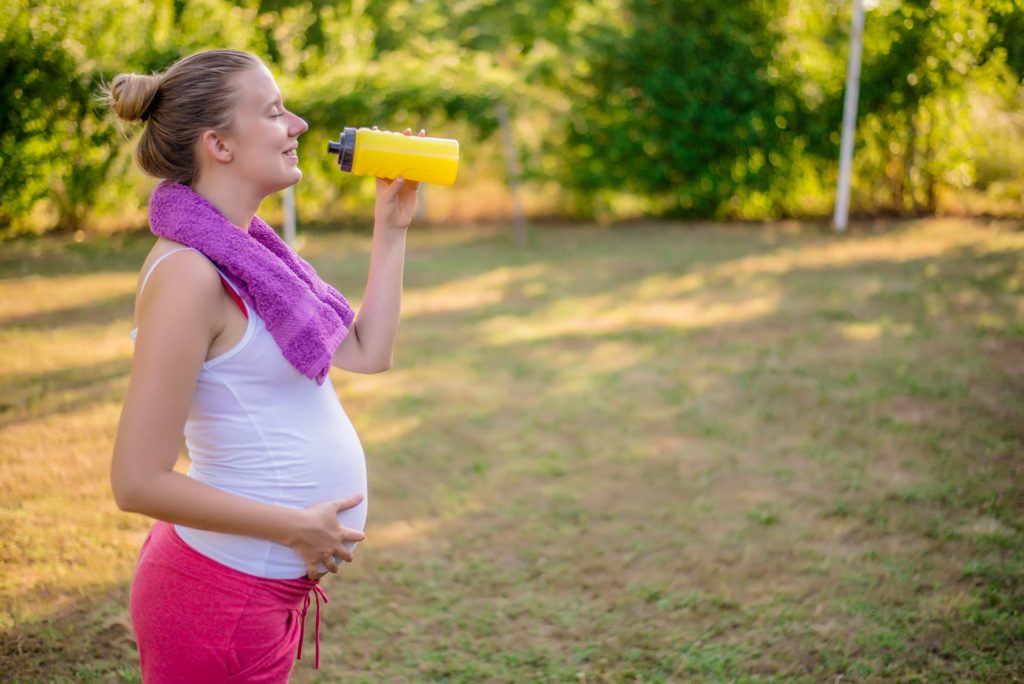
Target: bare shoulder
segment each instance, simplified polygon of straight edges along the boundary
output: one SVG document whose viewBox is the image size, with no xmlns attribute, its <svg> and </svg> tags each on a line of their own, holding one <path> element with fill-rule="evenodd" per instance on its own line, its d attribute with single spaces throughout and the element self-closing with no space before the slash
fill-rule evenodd
<svg viewBox="0 0 1024 684">
<path fill-rule="evenodd" d="M 153 268 L 157 262 L 161 262 L 161 268 L 164 263 L 170 263 L 162 258 L 168 256 L 176 252 L 181 252 L 181 254 L 170 259 L 171 260 L 178 260 L 185 259 L 189 257 L 203 257 L 192 249 L 189 249 L 187 245 L 161 237 L 156 240 L 140 268 L 138 281 L 139 286 Z"/>
<path fill-rule="evenodd" d="M 135 316 L 136 329 L 131 381 L 124 405 L 134 410 L 145 410 L 147 425 L 159 410 L 170 402 L 181 402 L 186 408 L 210 345 L 219 333 L 221 325 L 218 272 L 205 256 L 192 250 L 182 250 L 172 253 L 176 246 L 157 244 L 147 259 L 141 278 L 146 283 L 136 299 Z"/>
<path fill-rule="evenodd" d="M 137 293 L 136 320 L 144 315 L 144 310 L 155 308 L 160 309 L 186 307 L 193 307 L 198 313 L 205 310 L 214 311 L 213 306 L 217 303 L 220 286 L 219 275 L 215 267 L 204 255 L 177 242 L 160 238 L 148 254 L 140 271 Z"/>
</svg>

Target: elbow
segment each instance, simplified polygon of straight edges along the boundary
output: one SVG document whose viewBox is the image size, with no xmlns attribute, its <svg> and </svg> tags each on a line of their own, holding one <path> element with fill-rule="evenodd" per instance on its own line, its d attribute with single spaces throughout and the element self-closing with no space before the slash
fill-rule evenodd
<svg viewBox="0 0 1024 684">
<path fill-rule="evenodd" d="M 138 485 L 117 480 L 116 478 L 112 478 L 111 483 L 111 487 L 117 507 L 124 512 L 136 513 L 140 512 L 140 503 L 143 498 L 140 494 Z"/>
<path fill-rule="evenodd" d="M 387 371 L 393 367 L 394 351 L 374 349 L 368 349 L 362 346 L 354 347 L 348 347 L 342 346 L 334 355 L 331 362 L 332 366 L 355 373 L 364 374 L 375 374 Z"/>
<path fill-rule="evenodd" d="M 392 353 L 388 355 L 379 355 L 374 358 L 369 359 L 363 371 L 368 374 L 377 374 L 389 371 L 393 366 L 394 358 Z"/>
<path fill-rule="evenodd" d="M 117 506 L 120 511 L 130 513 L 137 512 L 133 504 L 133 500 L 123 495 L 115 492 L 114 498 Z"/>
<path fill-rule="evenodd" d="M 116 504 L 121 511 L 130 513 L 137 512 L 136 502 L 136 498 L 132 496 L 127 492 L 122 489 L 114 488 L 113 491 Z"/>
</svg>

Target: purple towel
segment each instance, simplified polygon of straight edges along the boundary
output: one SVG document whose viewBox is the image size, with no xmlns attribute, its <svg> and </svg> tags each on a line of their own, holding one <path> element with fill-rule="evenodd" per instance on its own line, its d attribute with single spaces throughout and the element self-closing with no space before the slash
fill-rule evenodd
<svg viewBox="0 0 1024 684">
<path fill-rule="evenodd" d="M 239 287 L 241 296 L 260 316 L 285 357 L 300 373 L 322 384 L 327 376 L 335 352 L 346 336 L 355 315 L 346 299 L 317 275 L 314 269 L 277 236 L 274 230 L 258 217 L 254 217 L 247 233 L 232 225 L 213 205 L 185 185 L 164 181 L 156 188 L 150 200 L 149 211 L 152 232 L 200 251 L 231 277 Z"/>
</svg>

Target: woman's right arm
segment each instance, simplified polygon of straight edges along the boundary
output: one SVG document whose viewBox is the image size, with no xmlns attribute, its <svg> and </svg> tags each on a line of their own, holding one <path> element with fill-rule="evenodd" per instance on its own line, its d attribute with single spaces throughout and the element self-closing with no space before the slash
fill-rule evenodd
<svg viewBox="0 0 1024 684">
<path fill-rule="evenodd" d="M 139 302 L 137 320 L 138 332 L 130 379 L 115 442 L 111 471 L 111 486 L 120 509 L 193 528 L 267 539 L 293 547 L 305 561 L 311 577 L 319 560 L 334 572 L 338 568 L 331 555 L 350 562 L 352 555 L 342 542 L 364 540 L 362 533 L 338 525 L 336 513 L 359 503 L 361 495 L 343 500 L 325 502 L 301 510 L 275 506 L 231 494 L 174 471 L 187 414 L 208 349 L 221 324 L 221 285 L 217 272 L 203 256 L 192 252 L 182 252 L 153 271 Z"/>
</svg>

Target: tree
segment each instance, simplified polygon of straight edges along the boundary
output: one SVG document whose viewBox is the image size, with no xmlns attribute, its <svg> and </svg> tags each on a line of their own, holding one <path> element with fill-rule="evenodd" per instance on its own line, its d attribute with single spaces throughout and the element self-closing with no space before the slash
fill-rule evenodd
<svg viewBox="0 0 1024 684">
<path fill-rule="evenodd" d="M 27 12 L 19 11 L 8 15 L 11 19 L 0 31 L 0 102 L 5 103 L 0 109 L 0 156 L 4 161 L 0 168 L 0 232 L 25 228 L 24 220 L 38 201 L 50 193 L 52 176 L 64 163 L 60 158 L 62 124 L 70 118 L 82 102 L 82 87 L 75 75 L 74 61 L 62 45 L 62 37 L 55 26 L 34 24 Z"/>
<path fill-rule="evenodd" d="M 973 147 L 968 104 L 970 89 L 991 83 L 995 75 L 980 69 L 983 55 L 990 33 L 987 11 L 974 2 L 936 3 L 929 0 L 907 0 L 884 3 L 866 16 L 864 66 L 862 71 L 861 108 L 864 113 L 859 173 L 869 204 L 901 213 L 935 212 L 942 187 L 965 187 L 973 176 Z"/>
<path fill-rule="evenodd" d="M 614 188 L 655 199 L 654 212 L 696 217 L 724 215 L 743 202 L 754 200 L 770 206 L 783 186 L 793 155 L 807 144 L 792 127 L 802 116 L 800 100 L 792 94 L 786 72 L 773 63 L 773 54 L 782 40 L 772 22 L 779 9 L 778 3 L 764 1 L 744 3 L 715 0 L 628 0 L 621 8 L 597 19 L 598 23 L 576 33 L 582 58 L 574 61 L 572 77 L 566 83 L 572 90 L 573 112 L 568 124 L 565 171 L 572 189 L 584 195 Z"/>
</svg>

